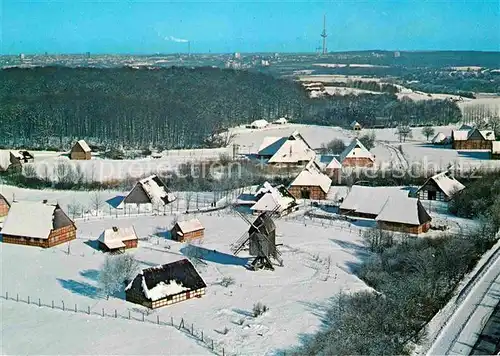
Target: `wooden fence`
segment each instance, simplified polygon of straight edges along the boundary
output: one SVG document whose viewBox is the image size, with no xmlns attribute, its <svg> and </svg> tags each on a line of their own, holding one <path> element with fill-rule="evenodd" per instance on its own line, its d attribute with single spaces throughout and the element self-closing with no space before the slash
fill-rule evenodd
<svg viewBox="0 0 500 356">
<path fill-rule="evenodd" d="M 229 354 L 221 344 L 212 338 L 208 337 L 204 331 L 195 327 L 194 323 L 190 323 L 183 318 L 175 320 L 172 316 L 165 321 L 157 313 L 155 318 L 151 318 L 150 312 L 131 312 L 129 309 L 124 315 L 116 309 L 110 311 L 103 308 L 96 310 L 89 306 L 83 308 L 77 304 L 69 304 L 61 300 L 56 301 L 52 300 L 48 303 L 40 298 L 32 298 L 29 296 L 20 296 L 18 293 L 12 294 L 6 291 L 0 297 L 7 301 L 23 303 L 36 307 L 62 311 L 70 313 L 78 313 L 88 315 L 114 319 L 118 318 L 135 322 L 139 322 L 153 324 L 159 327 L 171 327 L 183 332 L 188 335 L 215 355 L 230 356 L 235 356 L 235 354 Z"/>
</svg>

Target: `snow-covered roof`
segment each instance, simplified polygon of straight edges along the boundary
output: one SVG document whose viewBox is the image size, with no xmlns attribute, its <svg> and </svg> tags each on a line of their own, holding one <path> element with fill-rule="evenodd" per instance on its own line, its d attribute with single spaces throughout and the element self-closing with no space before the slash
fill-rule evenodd
<svg viewBox="0 0 500 356">
<path fill-rule="evenodd" d="M 373 161 L 374 161 L 374 157 L 370 151 L 357 139 L 354 139 L 344 150 L 339 156 L 339 162 L 341 163 L 347 158 L 367 158 Z"/>
<path fill-rule="evenodd" d="M 175 200 L 175 196 L 171 193 L 166 186 L 155 174 L 146 178 L 140 180 L 137 184 L 141 185 L 145 192 L 148 196 L 152 204 L 164 205 L 174 200 Z"/>
<path fill-rule="evenodd" d="M 173 296 L 187 290 L 195 290 L 206 287 L 206 284 L 190 261 L 186 259 L 182 259 L 171 263 L 142 270 L 126 288 L 126 290 L 131 290 L 142 291 L 148 300 L 155 301 L 165 298 L 169 296 Z"/>
<path fill-rule="evenodd" d="M 279 124 L 285 124 L 289 121 L 286 118 L 282 117 L 274 121 L 274 123 Z"/>
<path fill-rule="evenodd" d="M 393 195 L 389 196 L 375 220 L 380 221 L 413 225 L 421 225 L 432 220 L 418 199 L 406 196 Z"/>
<path fill-rule="evenodd" d="M 334 156 L 331 161 L 326 165 L 326 169 L 338 169 L 342 168 L 342 166 L 340 162 L 339 162 Z"/>
<path fill-rule="evenodd" d="M 268 121 L 267 121 L 263 119 L 261 119 L 253 121 L 250 125 L 253 127 L 261 128 L 265 127 L 269 125 Z"/>
<path fill-rule="evenodd" d="M 24 202 L 13 202 L 3 225 L 2 234 L 16 236 L 34 238 L 46 239 L 48 238 L 53 227 L 53 220 L 56 207 L 55 205 L 51 205 L 40 202 Z"/>
<path fill-rule="evenodd" d="M 452 177 L 448 171 L 444 171 L 429 178 L 427 180 L 419 190 L 426 185 L 429 181 L 433 181 L 446 196 L 451 197 L 453 194 L 465 189 L 465 186 L 453 177 Z"/>
<path fill-rule="evenodd" d="M 194 218 L 186 221 L 181 221 L 177 222 L 177 224 L 182 233 L 187 233 L 204 229 L 203 225 L 201 223 L 198 219 Z"/>
<path fill-rule="evenodd" d="M 82 139 L 82 140 L 77 141 L 77 142 L 84 152 L 91 152 L 91 150 L 89 146 L 88 145 L 85 140 Z"/>
<path fill-rule="evenodd" d="M 288 191 L 285 187 L 281 185 L 276 187 L 272 187 L 268 182 L 265 182 L 262 188 L 255 194 L 260 196 L 259 200 L 253 205 L 250 209 L 254 211 L 277 211 L 281 212 L 294 205 L 295 203 L 295 199 Z"/>
<path fill-rule="evenodd" d="M 399 188 L 391 187 L 370 187 L 354 185 L 340 206 L 341 209 L 363 214 L 378 215 L 382 209 L 382 208 L 390 196 L 401 196 L 408 197 L 408 192 Z"/>
<path fill-rule="evenodd" d="M 319 186 L 323 191 L 323 192 L 327 193 L 331 185 L 332 180 L 326 175 L 321 172 L 320 168 L 317 163 L 312 159 L 306 166 L 292 182 L 289 186 Z"/>
<path fill-rule="evenodd" d="M 274 189 L 272 185 L 267 181 L 265 181 L 257 190 L 254 195 L 255 197 L 259 196 L 268 192 L 270 192 Z"/>
<path fill-rule="evenodd" d="M 316 154 L 305 141 L 302 137 L 298 132 L 295 132 L 287 138 L 279 148 L 275 154 L 269 159 L 269 163 L 293 163 L 309 161 L 314 158 Z"/>
<path fill-rule="evenodd" d="M 495 154 L 500 154 L 500 141 L 493 141 L 492 144 L 492 153 Z"/>
<path fill-rule="evenodd" d="M 263 141 L 259 147 L 258 152 L 259 155 L 264 156 L 271 156 L 275 154 L 281 146 L 286 140 L 288 138 L 284 137 L 269 137 L 264 137 Z"/>
<path fill-rule="evenodd" d="M 468 139 L 469 133 L 472 130 L 453 130 L 452 133 L 453 140 L 458 141 L 464 141 Z"/>
<path fill-rule="evenodd" d="M 446 135 L 441 132 L 440 132 L 436 134 L 432 140 L 432 143 L 441 143 L 447 139 Z"/>
<path fill-rule="evenodd" d="M 99 236 L 98 240 L 104 244 L 110 249 L 124 247 L 123 241 L 135 240 L 138 239 L 134 227 L 130 226 L 131 227 L 114 227 L 106 230 Z"/>
<path fill-rule="evenodd" d="M 12 156 L 18 159 L 22 159 L 23 157 L 20 151 L 12 151 L 11 149 L 10 153 Z"/>
<path fill-rule="evenodd" d="M 357 126 L 361 126 L 361 124 L 356 121 L 354 121 L 351 123 L 351 127 L 353 127 L 353 128 Z"/>
<path fill-rule="evenodd" d="M 479 131 L 485 140 L 490 141 L 494 141 L 495 139 L 495 134 L 493 130 L 479 130 Z"/>
</svg>

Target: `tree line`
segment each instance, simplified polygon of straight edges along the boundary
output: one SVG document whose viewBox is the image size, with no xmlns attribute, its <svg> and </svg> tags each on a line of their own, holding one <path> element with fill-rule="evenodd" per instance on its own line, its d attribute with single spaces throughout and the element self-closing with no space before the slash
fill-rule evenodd
<svg viewBox="0 0 500 356">
<path fill-rule="evenodd" d="M 234 126 L 262 118 L 269 119 L 287 116 L 300 123 L 328 125 L 347 125 L 355 119 L 366 126 L 375 125 L 381 117 L 390 122 L 423 122 L 429 124 L 456 122 L 460 117 L 460 109 L 451 102 L 438 100 L 415 102 L 410 100 L 400 101 L 393 94 L 337 96 L 312 100 L 299 83 L 261 73 L 204 67 L 196 68 L 177 67 L 165 68 L 92 68 L 38 67 L 34 68 L 9 68 L 0 71 L 0 122 L 2 129 L 0 145 L 7 148 L 23 146 L 27 148 L 68 149 L 76 139 L 86 139 L 93 145 L 109 147 L 121 146 L 131 148 L 176 148 L 207 147 L 213 143 L 214 134 Z"/>
</svg>

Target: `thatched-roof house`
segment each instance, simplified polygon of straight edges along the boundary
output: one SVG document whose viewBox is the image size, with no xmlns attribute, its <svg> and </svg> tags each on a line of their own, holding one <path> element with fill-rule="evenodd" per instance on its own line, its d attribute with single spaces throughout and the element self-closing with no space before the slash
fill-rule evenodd
<svg viewBox="0 0 500 356">
<path fill-rule="evenodd" d="M 178 261 L 142 270 L 125 289 L 126 300 L 153 309 L 201 296 L 205 294 L 206 284 L 200 275 L 188 259 L 183 259 Z"/>
<path fill-rule="evenodd" d="M 76 227 L 74 223 L 65 213 L 58 204 L 49 204 L 45 202 L 26 202 L 13 202 L 3 225 L 2 234 L 4 243 L 9 243 L 34 246 L 47 248 L 76 239 Z"/>
<path fill-rule="evenodd" d="M 294 131 L 291 135 L 283 137 L 266 137 L 259 148 L 258 156 L 263 159 L 268 159 L 267 163 L 278 166 L 303 165 L 307 164 L 312 159 L 316 156 L 315 152 L 298 131 Z"/>
<path fill-rule="evenodd" d="M 120 252 L 128 249 L 137 247 L 138 243 L 138 237 L 135 230 L 133 226 L 127 227 L 114 227 L 104 230 L 102 234 L 99 236 L 98 241 L 100 249 L 106 252 Z"/>
<path fill-rule="evenodd" d="M 132 206 L 144 211 L 150 211 L 154 208 L 160 208 L 170 203 L 176 199 L 175 195 L 171 192 L 163 181 L 157 175 L 153 175 L 138 181 L 134 187 L 118 206 L 121 208 L 127 208 L 127 206 Z"/>
<path fill-rule="evenodd" d="M 402 232 L 414 234 L 426 233 L 430 228 L 431 218 L 423 206 L 419 199 L 405 196 L 391 196 L 385 203 L 380 212 L 375 219 L 379 228 L 386 230 Z"/>
<path fill-rule="evenodd" d="M 295 178 L 290 185 L 288 189 L 293 196 L 297 199 L 303 199 L 324 200 L 330 188 L 332 181 L 328 176 L 321 172 L 321 170 L 317 163 L 312 159 L 301 172 Z"/>
<path fill-rule="evenodd" d="M 339 161 L 343 167 L 371 167 L 374 165 L 375 159 L 374 155 L 357 139 L 354 139 L 344 150 L 339 156 L 338 162 Z"/>
<path fill-rule="evenodd" d="M 274 187 L 266 181 L 257 191 L 254 195 L 256 201 L 250 208 L 254 214 L 259 214 L 263 212 L 272 212 L 280 216 L 286 215 L 294 210 L 297 206 L 295 197 L 282 185 Z"/>
<path fill-rule="evenodd" d="M 423 200 L 429 200 L 448 201 L 452 199 L 453 195 L 465 189 L 465 186 L 457 180 L 447 171 L 445 171 L 428 178 L 422 186 L 416 191 L 416 195 Z"/>
</svg>

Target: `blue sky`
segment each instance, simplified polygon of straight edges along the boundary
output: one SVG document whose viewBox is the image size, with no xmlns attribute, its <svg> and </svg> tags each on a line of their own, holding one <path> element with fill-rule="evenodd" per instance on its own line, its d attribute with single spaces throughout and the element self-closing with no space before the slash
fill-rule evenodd
<svg viewBox="0 0 500 356">
<path fill-rule="evenodd" d="M 406 0 L 383 1 L 371 0 L 299 1 L 266 1 L 262 0 L 240 1 L 141 1 L 95 0 L 25 1 L 3 0 L 0 14 L 1 32 L 0 54 L 34 53 L 128 53 L 132 54 L 186 52 L 188 39 L 193 52 L 312 52 L 320 45 L 323 13 L 327 15 L 328 49 L 334 51 L 373 49 L 404 50 L 500 50 L 500 5 L 498 0 L 450 0 L 446 1 Z"/>
</svg>

